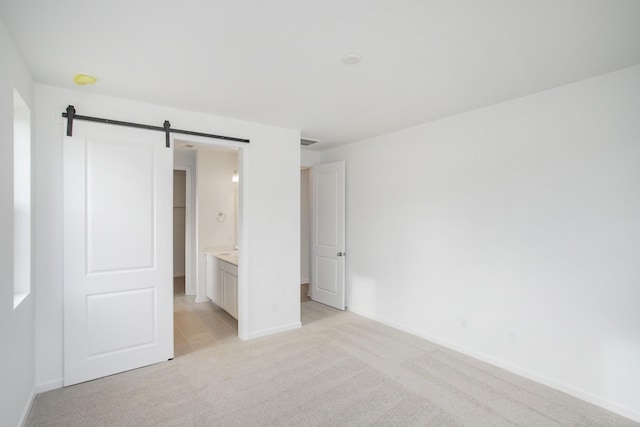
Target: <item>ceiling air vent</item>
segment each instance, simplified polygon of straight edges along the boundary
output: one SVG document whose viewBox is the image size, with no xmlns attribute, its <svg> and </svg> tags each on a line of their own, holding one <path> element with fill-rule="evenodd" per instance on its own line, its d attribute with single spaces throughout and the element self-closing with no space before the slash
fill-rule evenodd
<svg viewBox="0 0 640 427">
<path fill-rule="evenodd" d="M 302 146 L 309 146 L 318 142 L 320 141 L 316 140 L 308 139 L 302 137 L 300 141 Z"/>
</svg>

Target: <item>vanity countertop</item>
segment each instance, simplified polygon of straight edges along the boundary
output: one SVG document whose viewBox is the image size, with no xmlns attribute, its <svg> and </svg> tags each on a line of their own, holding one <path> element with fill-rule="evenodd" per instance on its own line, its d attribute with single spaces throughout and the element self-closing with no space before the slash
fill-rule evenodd
<svg viewBox="0 0 640 427">
<path fill-rule="evenodd" d="M 232 264 L 236 266 L 238 265 L 238 256 L 232 251 L 219 251 L 205 250 L 205 254 L 213 256 L 225 262 Z"/>
</svg>

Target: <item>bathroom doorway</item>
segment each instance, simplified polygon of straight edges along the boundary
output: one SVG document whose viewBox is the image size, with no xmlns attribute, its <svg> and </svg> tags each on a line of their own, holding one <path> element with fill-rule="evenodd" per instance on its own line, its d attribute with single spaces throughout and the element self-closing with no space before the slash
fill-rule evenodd
<svg viewBox="0 0 640 427">
<path fill-rule="evenodd" d="M 182 176 L 176 174 L 176 202 L 175 216 L 176 228 L 174 238 L 184 242 L 185 250 L 184 261 L 185 295 L 188 301 L 218 309 L 221 305 L 214 304 L 210 295 L 211 279 L 214 275 L 210 269 L 210 253 L 236 253 L 237 283 L 233 288 L 237 293 L 236 309 L 225 311 L 234 315 L 236 335 L 243 324 L 244 290 L 245 276 L 243 246 L 243 187 L 246 183 L 243 174 L 243 165 L 248 154 L 246 148 L 238 143 L 217 143 L 189 136 L 189 140 L 176 140 L 174 144 L 174 169 L 186 171 L 186 191 L 184 203 L 185 229 L 184 241 L 180 235 L 182 209 L 180 196 Z M 176 292 L 180 290 L 181 261 L 182 257 L 180 243 L 174 241 L 174 271 Z"/>
<path fill-rule="evenodd" d="M 186 227 L 186 191 L 187 189 L 186 170 L 174 169 L 173 174 L 173 267 L 174 289 L 174 295 L 184 295 L 186 288 Z"/>
</svg>

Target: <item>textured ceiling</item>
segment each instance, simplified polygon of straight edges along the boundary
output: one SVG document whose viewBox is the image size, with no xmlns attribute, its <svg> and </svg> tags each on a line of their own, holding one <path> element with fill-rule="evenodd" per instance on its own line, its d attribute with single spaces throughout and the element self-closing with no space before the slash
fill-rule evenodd
<svg viewBox="0 0 640 427">
<path fill-rule="evenodd" d="M 95 1 L 47 0 L 0 0 L 0 13 L 24 56 L 37 82 L 297 129 L 306 137 L 322 141 L 311 148 L 324 149 L 508 100 L 640 63 L 640 0 L 385 0 L 272 0 L 192 0 L 176 1 L 124 0 Z M 91 87 L 76 88 L 71 80 L 78 71 L 97 75 L 98 83 Z M 345 66 L 340 59 L 347 54 L 361 55 L 362 63 Z"/>
</svg>

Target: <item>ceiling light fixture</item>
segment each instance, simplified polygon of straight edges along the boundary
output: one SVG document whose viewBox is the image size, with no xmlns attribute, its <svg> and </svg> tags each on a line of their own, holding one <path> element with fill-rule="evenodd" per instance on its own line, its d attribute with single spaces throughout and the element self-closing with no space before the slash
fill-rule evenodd
<svg viewBox="0 0 640 427">
<path fill-rule="evenodd" d="M 97 80 L 95 76 L 80 73 L 80 74 L 75 75 L 74 79 L 73 80 L 76 84 L 81 85 L 90 85 L 96 83 Z"/>
<path fill-rule="evenodd" d="M 236 183 L 239 182 L 239 176 L 237 170 L 236 170 L 232 176 L 232 182 Z"/>
<path fill-rule="evenodd" d="M 345 55 L 342 59 L 342 63 L 349 65 L 354 65 L 360 63 L 362 59 L 362 57 L 358 55 L 352 54 L 348 54 L 350 55 Z"/>
</svg>

